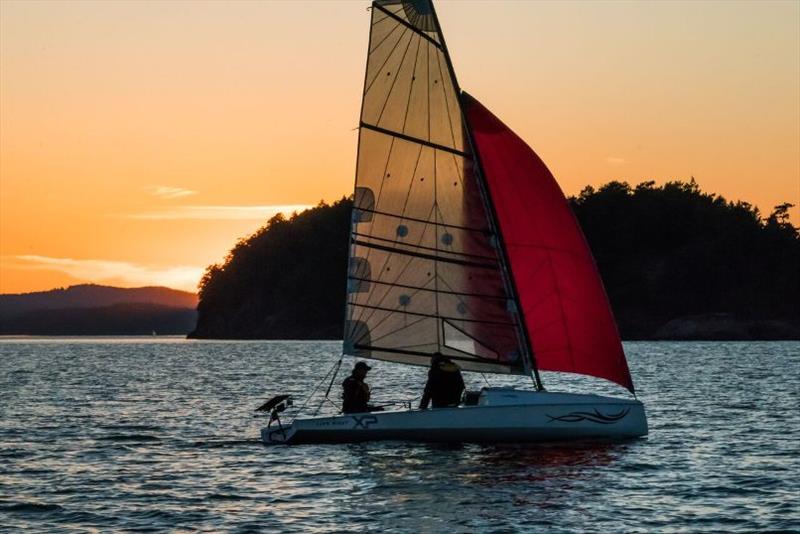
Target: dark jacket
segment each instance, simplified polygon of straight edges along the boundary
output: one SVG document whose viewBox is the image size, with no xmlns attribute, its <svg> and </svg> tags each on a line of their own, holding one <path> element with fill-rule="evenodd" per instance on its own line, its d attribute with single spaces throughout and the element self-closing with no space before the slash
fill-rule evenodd
<svg viewBox="0 0 800 534">
<path fill-rule="evenodd" d="M 420 409 L 426 409 L 431 401 L 433 408 L 437 408 L 458 405 L 465 386 L 458 366 L 448 360 L 440 360 L 433 363 L 428 374 L 428 378 L 420 405 Z"/>
<path fill-rule="evenodd" d="M 358 413 L 370 411 L 368 404 L 370 397 L 370 391 L 368 385 L 357 377 L 352 375 L 343 381 L 342 386 L 343 390 L 342 397 L 343 401 L 342 410 L 343 413 Z"/>
</svg>

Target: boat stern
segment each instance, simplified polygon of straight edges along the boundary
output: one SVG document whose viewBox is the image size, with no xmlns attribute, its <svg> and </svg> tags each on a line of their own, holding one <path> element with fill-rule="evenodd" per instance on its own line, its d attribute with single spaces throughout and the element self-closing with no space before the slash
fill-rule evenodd
<svg viewBox="0 0 800 534">
<path fill-rule="evenodd" d="M 295 432 L 295 429 L 292 424 L 288 425 L 268 426 L 261 429 L 261 438 L 262 442 L 268 445 L 289 443 Z"/>
</svg>

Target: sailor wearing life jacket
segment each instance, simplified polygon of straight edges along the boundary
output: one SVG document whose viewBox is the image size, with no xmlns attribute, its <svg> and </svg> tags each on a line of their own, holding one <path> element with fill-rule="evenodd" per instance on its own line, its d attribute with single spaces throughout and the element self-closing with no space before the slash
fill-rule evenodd
<svg viewBox="0 0 800 534">
<path fill-rule="evenodd" d="M 420 404 L 420 409 L 427 409 L 430 402 L 433 408 L 456 406 L 460 403 L 462 393 L 465 388 L 459 367 L 448 358 L 437 351 L 432 358 L 428 378 Z"/>
<path fill-rule="evenodd" d="M 362 361 L 356 363 L 350 376 L 343 381 L 342 386 L 343 390 L 342 395 L 343 400 L 342 413 L 361 413 L 375 410 L 375 408 L 369 405 L 370 395 L 370 391 L 369 387 L 364 381 L 368 371 L 372 368 Z"/>
</svg>

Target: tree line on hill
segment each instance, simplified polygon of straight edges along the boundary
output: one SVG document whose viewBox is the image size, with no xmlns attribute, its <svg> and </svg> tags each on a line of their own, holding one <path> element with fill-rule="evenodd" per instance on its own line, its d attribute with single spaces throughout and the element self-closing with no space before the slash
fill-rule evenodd
<svg viewBox="0 0 800 534">
<path fill-rule="evenodd" d="M 63 288 L 29 293 L 0 295 L 0 335 L 143 335 L 158 334 L 185 335 L 195 327 L 197 314 L 196 310 L 197 298 L 195 294 L 164 287 L 123 288 L 90 284 L 81 284 Z"/>
<path fill-rule="evenodd" d="M 624 339 L 800 339 L 800 233 L 788 220 L 789 203 L 780 204 L 766 218 L 749 202 L 730 202 L 718 195 L 702 192 L 693 178 L 690 182 L 673 181 L 660 186 L 648 181 L 634 186 L 614 180 L 598 188 L 587 187 L 569 202 L 591 247 Z M 239 241 L 221 264 L 209 266 L 199 285 L 198 323 L 191 337 L 241 339 L 340 339 L 344 313 L 348 237 L 351 205 L 347 198 L 329 205 L 322 202 L 316 207 L 288 218 L 278 215 L 251 236 Z"/>
</svg>

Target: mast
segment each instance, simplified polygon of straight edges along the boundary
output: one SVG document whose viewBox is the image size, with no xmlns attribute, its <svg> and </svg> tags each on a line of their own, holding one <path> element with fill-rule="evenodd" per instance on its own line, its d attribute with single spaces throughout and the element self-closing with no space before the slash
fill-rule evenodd
<svg viewBox="0 0 800 534">
<path fill-rule="evenodd" d="M 533 378 L 537 390 L 544 390 L 530 339 L 527 325 L 515 281 L 509 268 L 508 254 L 502 233 L 497 223 L 497 214 L 486 182 L 482 163 L 474 142 L 472 128 L 466 118 L 462 100 L 460 97 L 458 101 L 476 171 L 477 182 L 479 183 L 482 197 L 486 208 L 490 227 L 497 241 L 504 282 L 508 292 L 512 297 L 523 340 L 521 350 L 525 368 L 527 373 L 533 373 Z M 463 94 L 457 79 L 443 32 L 432 0 L 428 0 L 441 44 L 444 57 L 447 63 L 452 83 L 458 95 Z"/>
</svg>

